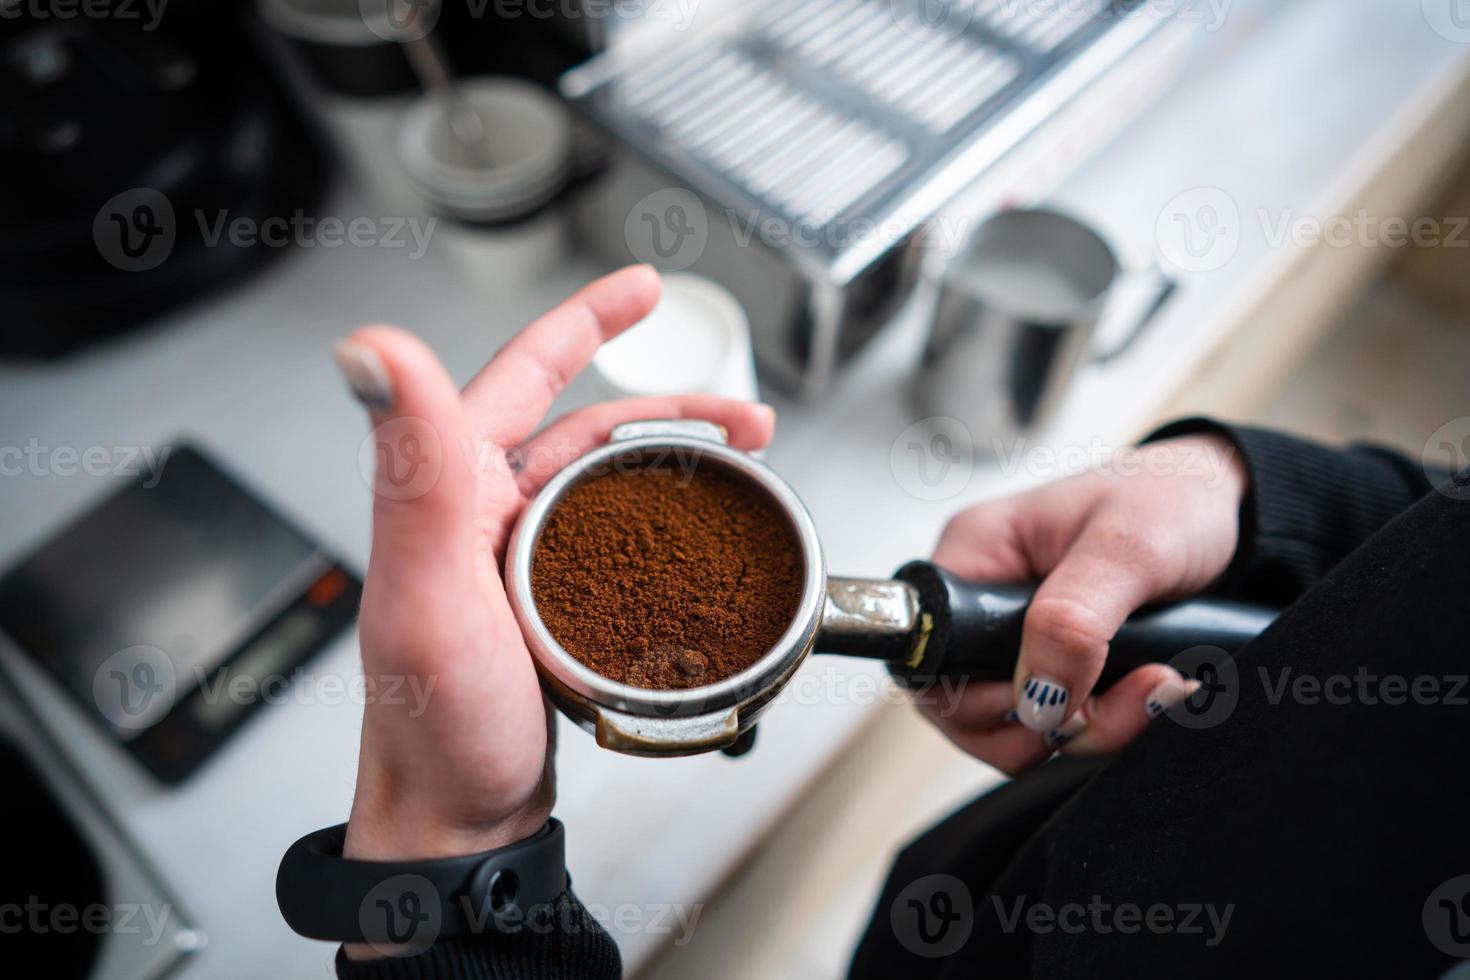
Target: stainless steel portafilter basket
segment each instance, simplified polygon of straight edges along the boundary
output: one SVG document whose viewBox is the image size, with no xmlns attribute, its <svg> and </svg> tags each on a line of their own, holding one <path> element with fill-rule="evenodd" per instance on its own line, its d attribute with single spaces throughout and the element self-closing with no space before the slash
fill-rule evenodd
<svg viewBox="0 0 1470 980">
<path fill-rule="evenodd" d="M 770 469 L 749 455 L 727 445 L 722 430 L 707 422 L 678 420 L 630 423 L 615 429 L 608 444 L 581 457 L 557 474 L 527 507 L 511 539 L 506 565 L 507 593 L 550 698 L 568 716 L 595 735 L 600 746 L 636 755 L 683 755 L 727 747 L 748 731 L 813 647 L 819 629 L 826 586 L 826 574 L 820 543 L 811 517 L 792 489 Z M 671 462 L 683 466 L 717 466 L 744 478 L 771 498 L 790 521 L 803 555 L 802 594 L 793 620 L 775 647 L 747 670 L 711 685 L 681 690 L 651 690 L 626 685 L 599 674 L 578 661 L 558 643 L 537 614 L 531 587 L 531 568 L 535 545 L 550 514 L 571 487 L 595 474 Z"/>
<path fill-rule="evenodd" d="M 898 680 L 917 687 L 946 676 L 1008 681 L 1014 673 L 1023 619 L 1035 586 L 974 584 L 926 562 L 909 562 L 890 580 L 828 578 L 820 542 L 808 511 L 790 486 L 762 462 L 728 445 L 721 429 L 705 421 L 640 421 L 615 428 L 607 444 L 577 459 L 551 479 L 524 511 L 510 541 L 505 571 L 509 599 L 550 700 L 607 748 L 636 756 L 678 756 L 721 749 L 734 754 L 747 747 L 756 722 L 813 651 L 885 660 Z M 767 495 L 794 530 L 803 559 L 801 595 L 791 623 L 773 648 L 746 670 L 713 684 L 681 690 L 652 690 L 623 684 L 587 668 L 559 644 L 538 615 L 530 581 L 535 545 L 557 503 L 573 486 L 595 475 L 661 465 L 720 467 Z M 1169 660 L 1186 649 L 1209 646 L 1231 653 L 1263 631 L 1275 612 L 1224 600 L 1201 599 L 1145 610 L 1128 621 L 1114 639 L 1100 689 L 1142 663 Z"/>
</svg>

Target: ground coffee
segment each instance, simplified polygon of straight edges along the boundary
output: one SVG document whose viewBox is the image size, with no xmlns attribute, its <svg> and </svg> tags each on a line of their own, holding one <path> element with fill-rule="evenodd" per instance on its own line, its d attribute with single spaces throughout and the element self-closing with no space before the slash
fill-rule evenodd
<svg viewBox="0 0 1470 980">
<path fill-rule="evenodd" d="M 656 689 L 681 689 L 713 683 L 742 671 L 768 652 L 792 622 L 800 599 L 804 565 L 799 542 L 785 515 L 756 487 L 713 464 L 685 467 L 669 464 L 612 472 L 588 478 L 565 494 L 549 516 L 533 554 L 531 584 L 537 611 L 555 639 L 579 661 L 601 674 L 630 685 Z"/>
</svg>

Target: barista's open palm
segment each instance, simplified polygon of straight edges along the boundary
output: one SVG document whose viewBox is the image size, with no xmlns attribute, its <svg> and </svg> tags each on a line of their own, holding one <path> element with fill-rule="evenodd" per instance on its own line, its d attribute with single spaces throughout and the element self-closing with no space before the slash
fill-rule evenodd
<svg viewBox="0 0 1470 980">
<path fill-rule="evenodd" d="M 348 856 L 379 859 L 429 857 L 490 849 L 531 835 L 544 823 L 553 803 L 551 726 L 533 665 L 505 595 L 499 570 L 510 534 L 527 499 L 565 463 L 605 441 L 614 425 L 637 419 L 695 417 L 723 425 L 737 448 L 758 449 L 770 439 L 775 415 L 765 406 L 699 395 L 619 401 L 572 412 L 534 435 L 557 394 L 588 363 L 599 345 L 645 317 L 660 294 L 657 273 L 635 266 L 595 282 L 516 335 L 461 392 L 432 352 L 412 334 L 391 326 L 365 326 L 345 341 L 337 354 L 358 396 L 371 407 L 378 458 L 371 555 L 359 624 L 365 676 L 383 694 L 396 677 L 415 677 L 428 697 L 370 698 L 365 712 L 358 778 L 346 849 Z"/>
</svg>

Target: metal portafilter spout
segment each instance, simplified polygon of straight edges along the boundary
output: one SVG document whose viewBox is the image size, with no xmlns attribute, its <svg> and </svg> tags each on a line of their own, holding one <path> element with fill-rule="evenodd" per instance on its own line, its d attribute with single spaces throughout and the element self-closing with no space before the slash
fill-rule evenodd
<svg viewBox="0 0 1470 980">
<path fill-rule="evenodd" d="M 1011 681 L 1016 667 L 1024 618 L 1035 590 L 1035 585 L 1004 586 L 971 582 L 928 562 L 918 561 L 905 565 L 892 580 L 828 578 L 826 602 L 813 652 L 885 660 L 897 678 L 914 683 L 945 677 L 990 681 Z M 1276 611 L 1226 599 L 1202 598 L 1143 609 L 1126 622 L 1110 644 L 1107 662 L 1096 689 L 1102 690 L 1143 664 L 1169 661 L 1185 650 L 1210 646 L 1232 654 L 1261 633 L 1275 617 Z"/>
</svg>

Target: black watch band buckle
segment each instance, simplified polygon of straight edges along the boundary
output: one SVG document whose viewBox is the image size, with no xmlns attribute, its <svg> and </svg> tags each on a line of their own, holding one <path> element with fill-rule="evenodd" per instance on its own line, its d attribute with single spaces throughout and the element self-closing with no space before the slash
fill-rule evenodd
<svg viewBox="0 0 1470 980">
<path fill-rule="evenodd" d="M 464 856 L 415 861 L 361 861 L 342 858 L 346 824 L 319 830 L 296 841 L 283 857 L 276 879 L 277 902 L 288 925 L 297 933 L 313 939 L 424 947 L 441 939 L 493 933 L 514 934 L 541 916 L 552 916 L 555 902 L 568 889 L 563 825 L 553 818 L 532 837 L 495 850 Z"/>
</svg>

